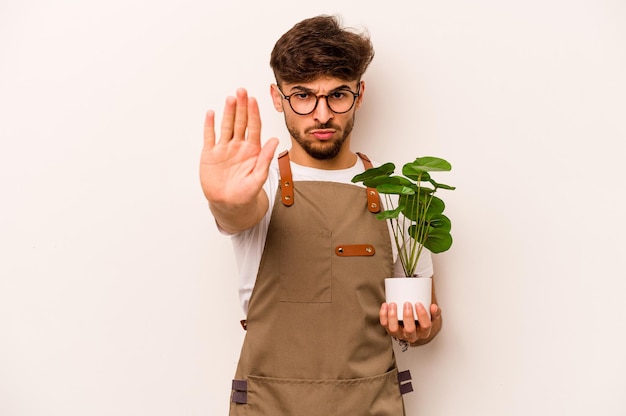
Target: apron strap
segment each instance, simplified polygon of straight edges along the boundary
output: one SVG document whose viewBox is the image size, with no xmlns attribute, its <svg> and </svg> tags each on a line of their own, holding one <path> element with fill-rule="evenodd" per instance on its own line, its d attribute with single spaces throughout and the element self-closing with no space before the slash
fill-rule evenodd
<svg viewBox="0 0 626 416">
<path fill-rule="evenodd" d="M 291 168 L 287 149 L 278 155 L 278 162 L 280 177 L 281 202 L 286 206 L 292 206 L 294 202 L 294 189 Z M 368 202 L 368 210 L 373 213 L 378 213 L 381 209 L 380 198 L 378 193 L 375 188 L 370 188 L 366 188 L 366 193 Z M 362 161 L 366 169 L 372 168 L 373 166 L 369 158 L 365 155 L 357 151 L 357 154 Z"/>
<path fill-rule="evenodd" d="M 281 200 L 284 205 L 290 207 L 294 202 L 294 195 L 292 175 L 288 153 L 287 149 L 278 156 L 278 161 L 280 177 Z"/>
<path fill-rule="evenodd" d="M 366 193 L 367 191 L 368 206 L 368 210 L 373 213 L 378 213 L 381 209 L 380 198 L 378 193 L 376 189 L 367 187 Z M 365 155 L 359 152 L 355 153 L 361 158 L 366 169 L 372 168 L 373 166 L 369 158 Z"/>
</svg>

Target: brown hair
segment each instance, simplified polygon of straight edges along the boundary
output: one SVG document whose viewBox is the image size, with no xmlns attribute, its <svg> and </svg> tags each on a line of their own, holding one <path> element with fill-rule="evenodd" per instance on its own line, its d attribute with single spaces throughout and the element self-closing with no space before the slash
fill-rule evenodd
<svg viewBox="0 0 626 416">
<path fill-rule="evenodd" d="M 339 18 L 335 16 L 321 15 L 300 21 L 288 31 L 277 41 L 271 54 L 270 63 L 277 83 L 284 82 L 289 83 L 308 82 L 323 76 L 329 76 L 346 81 L 359 80 L 364 73 L 374 57 L 374 52 L 372 44 L 367 33 L 359 33 L 350 29 L 342 28 Z"/>
</svg>

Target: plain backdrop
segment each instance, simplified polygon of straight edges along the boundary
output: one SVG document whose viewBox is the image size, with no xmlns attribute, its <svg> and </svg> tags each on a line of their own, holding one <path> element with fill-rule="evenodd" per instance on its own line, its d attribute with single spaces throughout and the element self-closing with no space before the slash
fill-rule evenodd
<svg viewBox="0 0 626 416">
<path fill-rule="evenodd" d="M 438 295 L 444 315 L 444 329 L 433 343 L 398 355 L 400 363 L 413 369 L 415 392 L 407 397 L 408 415 L 626 415 L 625 260 L 624 144 L 626 137 L 626 4 L 621 0 L 474 0 L 362 2 L 321 0 L 304 4 L 287 1 L 85 1 L 1 0 L 0 5 L 0 416 L 227 415 L 230 385 L 243 337 L 238 321 L 243 318 L 237 295 L 237 273 L 229 239 L 217 233 L 200 188 L 197 174 L 204 115 L 209 108 L 221 113 L 225 98 L 241 86 L 259 99 L 264 125 L 263 138 L 280 137 L 282 150 L 290 145 L 281 115 L 271 108 L 269 54 L 277 38 L 299 20 L 319 14 L 340 14 L 348 26 L 369 29 L 377 54 L 365 77 L 366 90 L 353 138 L 354 148 L 381 162 L 401 164 L 423 155 L 443 156 L 453 164 L 453 171 L 440 180 L 458 187 L 444 196 L 455 239 L 451 251 L 435 256 Z"/>
</svg>

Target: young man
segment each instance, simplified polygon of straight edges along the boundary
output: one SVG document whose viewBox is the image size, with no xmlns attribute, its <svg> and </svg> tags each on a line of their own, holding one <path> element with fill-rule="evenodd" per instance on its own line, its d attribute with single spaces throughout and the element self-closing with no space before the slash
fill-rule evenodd
<svg viewBox="0 0 626 416">
<path fill-rule="evenodd" d="M 384 304 L 384 278 L 398 273 L 387 224 L 376 218 L 365 188 L 352 184 L 350 179 L 372 165 L 366 157 L 351 151 L 352 129 L 366 89 L 362 77 L 375 54 L 368 36 L 341 27 L 336 17 L 320 16 L 299 22 L 276 42 L 270 61 L 277 82 L 269 87 L 275 109 L 283 113 L 291 139 L 291 149 L 273 162 L 278 141 L 275 137 L 260 146 L 261 123 L 257 102 L 242 89 L 227 99 L 217 142 L 212 110 L 207 113 L 200 171 L 202 188 L 220 230 L 232 237 L 241 276 L 240 296 L 247 315 L 247 331 L 232 389 L 230 415 L 360 415 L 403 415 L 404 409 L 392 345 L 392 337 L 417 345 L 430 341 L 441 328 L 441 312 L 433 298 L 430 320 L 423 305 L 417 304 L 420 325 L 416 327 L 410 305 Z M 418 275 L 432 276 L 432 261 L 427 253 L 418 267 Z"/>
</svg>

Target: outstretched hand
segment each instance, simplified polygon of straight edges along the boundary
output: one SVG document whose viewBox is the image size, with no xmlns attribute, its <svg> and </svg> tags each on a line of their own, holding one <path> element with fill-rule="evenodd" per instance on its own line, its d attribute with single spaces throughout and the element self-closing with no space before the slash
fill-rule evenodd
<svg viewBox="0 0 626 416">
<path fill-rule="evenodd" d="M 216 143 L 215 116 L 214 111 L 207 111 L 204 129 L 204 144 L 201 155 L 200 168 L 200 180 L 203 192 L 211 207 L 219 223 L 225 222 L 229 226 L 230 218 L 220 218 L 222 213 L 234 218 L 238 210 L 248 210 L 257 203 L 264 183 L 267 177 L 270 164 L 278 144 L 278 138 L 270 138 L 262 148 L 261 143 L 261 119 L 256 99 L 249 97 L 245 89 L 238 89 L 235 97 L 227 97 L 220 129 L 220 138 Z M 229 227 L 235 229 L 240 227 Z"/>
<path fill-rule="evenodd" d="M 219 140 L 216 144 L 216 135 L 214 127 L 215 115 L 213 111 L 207 111 L 204 130 L 204 145 L 201 156 L 200 171 L 200 178 L 203 191 L 208 201 L 237 205 L 249 203 L 258 193 L 267 177 L 269 167 L 279 140 L 275 138 L 270 139 L 262 149 L 260 140 L 261 132 L 261 122 L 259 110 L 256 98 L 248 97 L 246 89 L 238 89 L 235 97 L 227 97 L 220 132 Z"/>
</svg>

